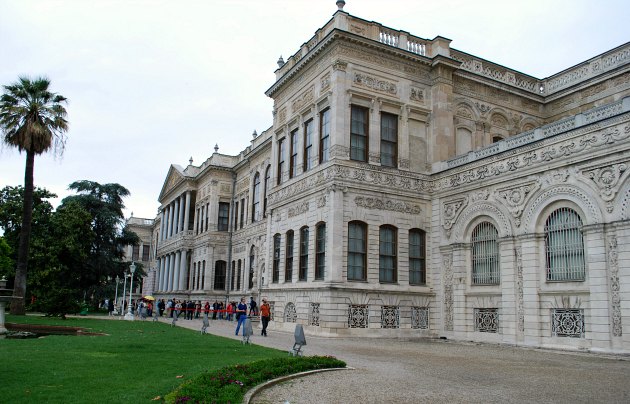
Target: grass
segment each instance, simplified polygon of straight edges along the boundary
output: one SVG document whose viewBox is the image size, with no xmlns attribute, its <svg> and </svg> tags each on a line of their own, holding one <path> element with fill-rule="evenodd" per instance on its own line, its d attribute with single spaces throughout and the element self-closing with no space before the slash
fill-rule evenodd
<svg viewBox="0 0 630 404">
<path fill-rule="evenodd" d="M 22 340 L 14 339 L 0 340 L 0 401 L 7 403 L 131 403 L 148 402 L 159 396 L 163 397 L 184 382 L 205 372 L 262 359 L 286 357 L 286 352 L 254 345 L 242 345 L 239 341 L 200 333 L 180 327 L 171 327 L 165 323 L 119 321 L 73 318 L 65 320 L 30 316 L 26 317 L 7 315 L 6 322 L 75 326 L 88 328 L 92 332 L 106 333 L 106 336 L 48 336 L 43 338 Z"/>
</svg>

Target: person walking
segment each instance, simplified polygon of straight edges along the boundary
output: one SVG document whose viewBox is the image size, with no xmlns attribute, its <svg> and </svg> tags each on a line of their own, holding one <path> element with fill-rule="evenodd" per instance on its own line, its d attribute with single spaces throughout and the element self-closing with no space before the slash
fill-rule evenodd
<svg viewBox="0 0 630 404">
<path fill-rule="evenodd" d="M 114 303 L 113 299 L 109 299 L 108 302 L 108 310 L 109 316 L 113 316 L 114 308 Z"/>
<path fill-rule="evenodd" d="M 253 316 L 257 316 L 258 314 L 257 304 L 253 297 L 250 297 L 250 315 Z"/>
<path fill-rule="evenodd" d="M 269 304 L 265 298 L 262 298 L 262 303 L 260 307 L 260 311 L 262 326 L 262 330 L 261 335 L 266 337 L 267 335 L 267 327 L 270 320 L 270 309 L 271 309 Z"/>
<path fill-rule="evenodd" d="M 238 305 L 236 309 L 236 313 L 237 319 L 238 320 L 235 335 L 238 335 L 241 325 L 243 325 L 243 337 L 245 334 L 245 327 L 244 325 L 247 318 L 247 305 L 245 302 L 245 298 L 243 297 Z"/>
</svg>

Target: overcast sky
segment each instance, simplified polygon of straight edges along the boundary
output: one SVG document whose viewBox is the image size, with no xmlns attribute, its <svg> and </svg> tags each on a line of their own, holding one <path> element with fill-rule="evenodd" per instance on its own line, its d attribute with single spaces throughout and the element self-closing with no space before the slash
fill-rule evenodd
<svg viewBox="0 0 630 404">
<path fill-rule="evenodd" d="M 70 128 L 64 157 L 56 160 L 47 154 L 35 160 L 35 184 L 64 197 L 71 182 L 85 179 L 102 183 L 118 183 L 128 188 L 132 195 L 125 200 L 127 216 L 154 218 L 159 205 L 157 199 L 171 163 L 186 166 L 191 156 L 197 166 L 210 156 L 216 143 L 221 153 L 236 154 L 250 144 L 252 131 L 261 132 L 272 125 L 272 101 L 263 94 L 274 82 L 278 56 L 289 57 L 330 19 L 336 10 L 335 0 L 210 0 L 198 1 L 0 0 L 0 85 L 13 84 L 19 76 L 46 76 L 52 81 L 51 90 L 67 97 Z M 440 35 L 453 40 L 450 46 L 541 79 L 630 41 L 630 0 L 563 0 L 493 1 L 347 0 L 344 12 L 428 39 Z M 5 147 L 0 152 L 0 187 L 23 184 L 25 156 Z"/>
</svg>

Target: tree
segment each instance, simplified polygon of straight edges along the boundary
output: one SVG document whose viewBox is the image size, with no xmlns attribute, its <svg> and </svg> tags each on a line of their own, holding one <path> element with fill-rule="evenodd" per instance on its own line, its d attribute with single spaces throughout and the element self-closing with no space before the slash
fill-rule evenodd
<svg viewBox="0 0 630 404">
<path fill-rule="evenodd" d="M 17 298 L 11 303 L 11 313 L 17 315 L 25 315 L 25 303 L 26 285 L 33 202 L 34 183 L 33 179 L 35 155 L 41 154 L 52 149 L 56 153 L 61 154 L 64 148 L 68 124 L 66 118 L 67 113 L 64 104 L 68 101 L 65 97 L 49 91 L 50 81 L 42 77 L 32 80 L 26 77 L 20 77 L 18 82 L 3 87 L 5 91 L 0 98 L 0 123 L 4 136 L 3 141 L 8 145 L 26 153 L 23 217 L 18 246 L 16 272 L 14 283 L 14 294 Z"/>
<path fill-rule="evenodd" d="M 10 247 L 3 237 L 0 237 L 0 278 L 5 277 L 10 274 L 13 266 L 13 261 L 11 257 L 12 252 Z"/>
<path fill-rule="evenodd" d="M 84 180 L 75 182 L 69 185 L 69 189 L 75 190 L 78 194 L 64 198 L 60 207 L 70 203 L 77 203 L 91 215 L 91 226 L 94 236 L 90 247 L 89 258 L 86 263 L 87 267 L 83 270 L 83 280 L 82 284 L 88 296 L 100 297 L 99 292 L 101 288 L 106 286 L 107 282 L 117 275 L 123 277 L 129 263 L 123 261 L 125 247 L 129 245 L 137 245 L 140 241 L 138 236 L 124 227 L 123 198 L 129 195 L 129 191 L 120 184 L 101 184 L 91 181 Z M 141 276 L 143 272 L 139 264 L 136 276 Z"/>
</svg>

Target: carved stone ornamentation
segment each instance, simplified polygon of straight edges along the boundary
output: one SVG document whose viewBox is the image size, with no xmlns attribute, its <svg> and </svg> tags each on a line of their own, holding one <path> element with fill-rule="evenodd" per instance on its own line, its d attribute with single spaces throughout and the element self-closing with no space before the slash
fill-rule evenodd
<svg viewBox="0 0 630 404">
<path fill-rule="evenodd" d="M 620 164 L 615 164 L 608 166 L 586 171 L 582 173 L 595 184 L 599 190 L 603 200 L 607 202 L 607 210 L 610 214 L 614 210 L 614 206 L 612 202 L 619 190 L 619 186 L 624 183 L 626 177 L 630 175 L 630 171 L 627 171 L 627 164 L 624 163 Z"/>
<path fill-rule="evenodd" d="M 475 105 L 479 111 L 482 117 L 484 117 L 492 108 L 492 106 L 485 104 L 477 102 Z"/>
<path fill-rule="evenodd" d="M 398 92 L 396 84 L 388 81 L 382 80 L 363 74 L 359 73 L 355 73 L 353 81 L 353 85 L 367 88 L 376 91 L 396 96 Z"/>
<path fill-rule="evenodd" d="M 411 87 L 410 94 L 410 100 L 415 101 L 420 103 L 424 103 L 425 99 L 424 90 L 419 88 Z"/>
<path fill-rule="evenodd" d="M 304 213 L 308 211 L 309 209 L 309 204 L 308 202 L 304 202 L 292 208 L 288 208 L 288 217 L 290 218 Z"/>
<path fill-rule="evenodd" d="M 287 114 L 286 112 L 286 108 L 282 108 L 279 110 L 278 117 L 278 122 L 280 123 L 284 123 L 286 120 Z"/>
<path fill-rule="evenodd" d="M 484 189 L 472 193 L 470 197 L 471 202 L 475 202 L 485 200 L 487 200 L 489 196 L 489 191 Z"/>
<path fill-rule="evenodd" d="M 444 327 L 445 331 L 453 331 L 453 282 L 452 253 L 444 253 L 442 257 L 444 272 L 443 278 L 444 292 L 443 300 L 444 308 Z"/>
<path fill-rule="evenodd" d="M 459 215 L 468 204 L 468 198 L 462 198 L 444 203 L 442 209 L 443 227 L 446 231 L 447 237 L 450 237 L 452 227 Z"/>
<path fill-rule="evenodd" d="M 401 201 L 389 200 L 385 200 L 377 198 L 367 197 L 355 197 L 355 204 L 360 207 L 368 209 L 383 210 L 393 211 L 408 214 L 420 214 L 422 210 L 419 205 L 409 204 L 405 202 Z"/>
<path fill-rule="evenodd" d="M 612 331 L 614 337 L 622 337 L 622 325 L 621 306 L 620 285 L 618 260 L 617 239 L 616 235 L 609 236 L 607 245 L 608 249 L 608 261 L 611 297 L 612 319 Z"/>
<path fill-rule="evenodd" d="M 523 279 L 523 274 L 522 251 L 522 247 L 519 246 L 515 248 L 515 256 L 517 275 L 517 327 L 520 332 L 524 332 L 524 302 Z"/>
<path fill-rule="evenodd" d="M 329 88 L 331 83 L 331 78 L 330 73 L 328 73 L 321 78 L 321 90 L 324 90 Z"/>
<path fill-rule="evenodd" d="M 314 91 L 313 87 L 310 87 L 296 99 L 292 102 L 292 109 L 293 113 L 297 113 L 307 105 L 313 101 L 314 97 Z"/>
<path fill-rule="evenodd" d="M 333 70 L 338 71 L 346 72 L 347 66 L 347 62 L 339 60 L 337 60 L 332 64 Z"/>
<path fill-rule="evenodd" d="M 319 198 L 318 198 L 317 202 L 317 206 L 318 208 L 322 208 L 326 206 L 327 202 L 327 200 L 326 195 L 324 195 Z"/>
<path fill-rule="evenodd" d="M 531 197 L 540 187 L 539 183 L 535 182 L 535 183 L 526 184 L 515 187 L 506 188 L 500 189 L 495 192 L 497 199 L 505 204 L 508 208 L 508 209 L 515 219 L 516 226 L 520 226 L 521 221 L 520 218 L 526 204 Z"/>
</svg>

